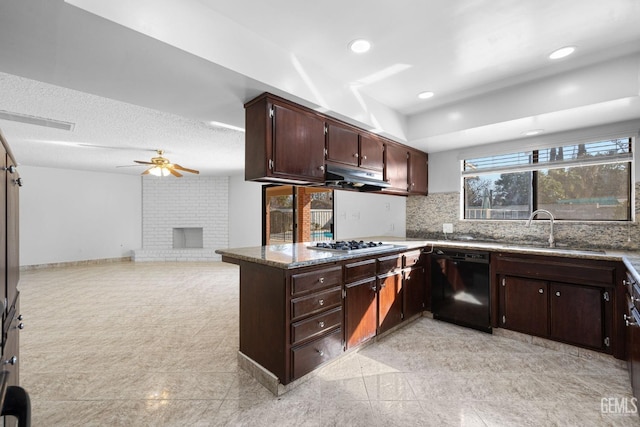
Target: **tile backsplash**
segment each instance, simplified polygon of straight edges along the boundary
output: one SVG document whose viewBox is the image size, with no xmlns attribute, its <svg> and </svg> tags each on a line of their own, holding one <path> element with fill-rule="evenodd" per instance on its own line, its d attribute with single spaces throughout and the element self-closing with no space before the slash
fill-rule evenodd
<svg viewBox="0 0 640 427">
<path fill-rule="evenodd" d="M 547 246 L 549 236 L 549 221 L 536 221 L 529 227 L 525 227 L 526 221 L 520 220 L 511 221 L 483 220 L 460 220 L 460 192 L 452 192 L 408 197 L 406 206 L 407 226 L 407 238 L 417 238 L 443 240 L 445 236 L 443 229 L 443 223 L 453 224 L 453 232 L 445 237 L 451 240 L 468 239 L 513 244 L 531 244 Z M 554 221 L 554 235 L 557 246 L 578 249 L 640 250 L 640 230 L 637 220 L 633 222 L 600 222 Z M 640 193 L 640 183 L 635 183 L 635 201 L 636 219 L 640 209 L 638 201 Z"/>
</svg>

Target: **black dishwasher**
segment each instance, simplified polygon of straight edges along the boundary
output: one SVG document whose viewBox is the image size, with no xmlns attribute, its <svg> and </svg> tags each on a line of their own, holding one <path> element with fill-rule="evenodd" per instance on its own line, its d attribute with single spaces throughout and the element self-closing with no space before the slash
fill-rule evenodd
<svg viewBox="0 0 640 427">
<path fill-rule="evenodd" d="M 488 252 L 447 249 L 434 249 L 431 258 L 431 307 L 434 318 L 490 333 L 492 332 L 490 317 L 490 291 L 489 256 Z"/>
</svg>

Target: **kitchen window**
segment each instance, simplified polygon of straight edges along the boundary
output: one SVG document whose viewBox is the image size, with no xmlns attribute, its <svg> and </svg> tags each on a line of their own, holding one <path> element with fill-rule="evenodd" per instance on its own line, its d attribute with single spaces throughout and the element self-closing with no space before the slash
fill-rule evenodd
<svg viewBox="0 0 640 427">
<path fill-rule="evenodd" d="M 553 213 L 555 219 L 589 221 L 631 221 L 632 160 L 632 138 L 620 138 L 594 142 L 574 144 L 463 160 L 462 173 L 464 200 L 464 219 L 518 220 L 527 219 L 535 209 L 546 209 Z"/>
</svg>

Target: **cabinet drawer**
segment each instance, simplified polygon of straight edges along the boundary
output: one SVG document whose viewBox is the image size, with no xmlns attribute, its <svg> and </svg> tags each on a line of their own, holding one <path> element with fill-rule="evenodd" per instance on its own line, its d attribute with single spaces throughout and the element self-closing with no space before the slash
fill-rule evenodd
<svg viewBox="0 0 640 427">
<path fill-rule="evenodd" d="M 341 354 L 343 349 L 342 342 L 342 330 L 339 329 L 324 337 L 301 346 L 291 349 L 292 358 L 292 380 L 300 377 L 310 372 L 323 363 L 328 361 Z"/>
<path fill-rule="evenodd" d="M 304 273 L 294 274 L 291 279 L 292 281 L 292 295 L 302 294 L 307 292 L 316 291 L 337 286 L 341 284 L 342 278 L 342 267 L 340 266 L 330 268 L 311 271 Z"/>
<path fill-rule="evenodd" d="M 375 277 L 376 273 L 376 260 L 374 259 L 367 260 L 358 262 L 345 265 L 345 283 L 352 283 L 364 279 L 371 277 Z"/>
<path fill-rule="evenodd" d="M 291 303 L 291 316 L 292 320 L 323 310 L 342 304 L 342 296 L 341 287 L 337 287 L 332 289 L 307 296 L 294 299 Z"/>
<path fill-rule="evenodd" d="M 393 272 L 402 268 L 402 257 L 397 254 L 390 256 L 382 257 L 378 258 L 378 274 L 382 275 Z"/>
<path fill-rule="evenodd" d="M 292 344 L 298 343 L 311 337 L 325 332 L 341 325 L 343 316 L 341 307 L 336 308 L 312 317 L 292 324 L 292 331 L 291 340 Z"/>
<path fill-rule="evenodd" d="M 420 263 L 421 253 L 420 249 L 415 251 L 409 252 L 404 254 L 403 256 L 404 260 L 404 267 L 410 267 L 416 265 Z"/>
</svg>

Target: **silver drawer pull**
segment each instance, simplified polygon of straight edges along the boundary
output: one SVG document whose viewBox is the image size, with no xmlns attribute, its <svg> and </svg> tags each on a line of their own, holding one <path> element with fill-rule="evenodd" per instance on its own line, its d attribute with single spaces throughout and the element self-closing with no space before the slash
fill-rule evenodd
<svg viewBox="0 0 640 427">
<path fill-rule="evenodd" d="M 322 350 L 317 350 L 318 353 L 320 357 L 323 357 L 324 355 L 324 351 Z"/>
<path fill-rule="evenodd" d="M 324 305 L 324 300 L 322 299 L 321 298 L 318 302 L 319 305 L 322 306 Z"/>
<path fill-rule="evenodd" d="M 545 293 L 544 292 L 544 291 L 541 287 L 538 292 L 541 294 Z"/>
<path fill-rule="evenodd" d="M 321 321 L 319 322 L 318 323 L 318 324 L 320 328 L 324 328 L 325 326 L 325 322 Z"/>
<path fill-rule="evenodd" d="M 325 281 L 324 277 L 320 277 L 319 279 L 319 283 L 322 283 L 320 284 L 324 283 L 324 279 Z"/>
<path fill-rule="evenodd" d="M 5 360 L 3 364 L 9 364 L 14 365 L 18 362 L 18 358 L 15 356 L 14 356 L 9 359 Z"/>
<path fill-rule="evenodd" d="M 556 293 L 557 298 L 558 297 L 562 296 L 561 295 L 561 294 L 558 290 Z"/>
</svg>

